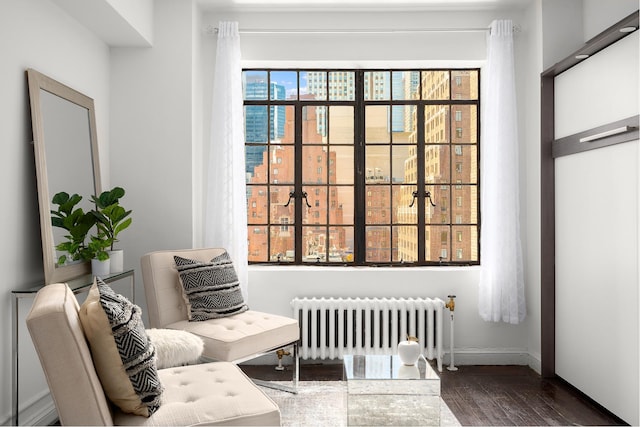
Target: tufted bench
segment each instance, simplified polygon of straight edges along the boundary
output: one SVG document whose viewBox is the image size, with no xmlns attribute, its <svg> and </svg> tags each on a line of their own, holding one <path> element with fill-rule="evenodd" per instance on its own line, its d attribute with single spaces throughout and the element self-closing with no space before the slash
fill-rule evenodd
<svg viewBox="0 0 640 427">
<path fill-rule="evenodd" d="M 293 347 L 294 366 L 294 392 L 298 377 L 298 363 L 297 344 L 300 334 L 297 319 L 251 310 L 227 317 L 200 321 L 189 321 L 187 305 L 183 296 L 174 259 L 176 255 L 182 257 L 202 261 L 208 261 L 224 252 L 223 248 L 205 248 L 201 249 L 167 250 L 148 253 L 141 258 L 142 272 L 150 326 L 154 328 L 178 329 L 188 331 L 202 338 L 204 345 L 203 357 L 210 359 L 238 363 L 281 348 Z"/>
<path fill-rule="evenodd" d="M 62 425 L 170 425 L 174 426 L 199 425 L 280 425 L 280 414 L 278 406 L 235 365 L 227 362 L 216 362 L 157 370 L 164 389 L 161 407 L 149 418 L 124 413 L 109 404 L 97 375 L 79 318 L 77 300 L 67 285 L 60 283 L 46 286 L 39 291 L 27 319 L 27 326 L 40 360 Z"/>
</svg>

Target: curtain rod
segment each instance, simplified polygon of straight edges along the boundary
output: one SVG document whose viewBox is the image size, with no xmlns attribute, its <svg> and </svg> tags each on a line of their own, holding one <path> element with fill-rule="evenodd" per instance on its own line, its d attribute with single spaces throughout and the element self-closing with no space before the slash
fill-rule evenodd
<svg viewBox="0 0 640 427">
<path fill-rule="evenodd" d="M 490 32 L 490 27 L 472 27 L 470 28 L 426 28 L 422 29 L 418 28 L 402 29 L 240 29 L 239 34 L 399 34 L 418 33 L 441 32 Z M 205 26 L 204 33 L 213 35 L 218 33 L 219 29 L 213 26 Z M 514 25 L 513 29 L 515 33 L 520 31 L 520 26 Z"/>
</svg>

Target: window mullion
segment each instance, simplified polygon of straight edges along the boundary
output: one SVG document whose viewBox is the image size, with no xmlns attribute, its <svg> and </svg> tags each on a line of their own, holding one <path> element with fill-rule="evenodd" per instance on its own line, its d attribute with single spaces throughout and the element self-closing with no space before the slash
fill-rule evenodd
<svg viewBox="0 0 640 427">
<path fill-rule="evenodd" d="M 359 265 L 364 264 L 366 259 L 366 227 L 365 222 L 366 218 L 365 175 L 364 171 L 365 159 L 364 131 L 365 127 L 364 114 L 365 110 L 364 105 L 364 71 L 358 70 L 355 74 L 355 100 L 354 123 L 354 181 L 355 185 L 354 192 L 354 264 Z"/>
<path fill-rule="evenodd" d="M 295 209 L 294 220 L 295 224 L 294 229 L 294 263 L 298 265 L 302 263 L 302 233 L 302 206 L 303 202 L 302 197 L 302 163 L 303 159 L 302 140 L 302 106 L 300 102 L 295 103 L 295 113 L 294 125 L 295 123 L 294 148 L 295 163 L 294 174 L 294 193 L 301 197 L 295 197 L 295 201 L 294 205 Z"/>
<path fill-rule="evenodd" d="M 425 179 L 425 121 L 424 123 L 425 109 L 424 104 L 417 104 L 417 143 L 417 151 L 417 190 L 418 228 L 417 232 L 418 246 L 417 261 L 419 264 L 425 261 L 426 242 L 425 237 L 425 213 L 426 209 L 425 204 L 425 190 L 426 186 Z"/>
</svg>

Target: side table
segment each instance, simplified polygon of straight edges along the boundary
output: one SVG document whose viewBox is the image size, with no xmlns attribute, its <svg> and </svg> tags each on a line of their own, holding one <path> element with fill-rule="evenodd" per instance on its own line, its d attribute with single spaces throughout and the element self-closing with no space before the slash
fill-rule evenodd
<svg viewBox="0 0 640 427">
<path fill-rule="evenodd" d="M 344 359 L 344 375 L 347 382 L 347 425 L 409 425 L 440 426 L 440 378 L 430 365 L 421 357 L 415 365 L 409 366 L 403 364 L 397 355 L 360 355 L 356 356 L 346 355 Z"/>
<path fill-rule="evenodd" d="M 41 284 L 27 289 L 19 289 L 11 291 L 12 299 L 12 400 L 13 404 L 12 413 L 12 425 L 19 426 L 19 322 L 19 300 L 23 298 L 35 297 L 35 295 L 45 284 Z M 106 283 L 113 283 L 128 278 L 130 279 L 131 299 L 135 304 L 135 288 L 134 269 L 119 272 L 100 277 Z M 88 291 L 93 283 L 93 276 L 89 274 L 70 280 L 66 282 L 75 295 L 77 294 Z"/>
</svg>

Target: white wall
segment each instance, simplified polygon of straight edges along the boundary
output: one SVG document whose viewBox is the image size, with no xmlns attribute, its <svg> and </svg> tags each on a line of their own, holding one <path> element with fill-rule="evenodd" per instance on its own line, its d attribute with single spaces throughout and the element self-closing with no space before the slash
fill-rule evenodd
<svg viewBox="0 0 640 427">
<path fill-rule="evenodd" d="M 2 57 L 0 64 L 0 105 L 2 153 L 0 157 L 0 171 L 2 208 L 0 234 L 5 244 L 0 247 L 0 259 L 3 275 L 0 285 L 1 294 L 0 349 L 0 424 L 6 423 L 11 415 L 11 321 L 10 290 L 29 288 L 44 280 L 33 153 L 27 84 L 25 70 L 33 68 L 94 98 L 97 116 L 98 138 L 101 145 L 101 157 L 108 162 L 109 97 L 109 49 L 105 44 L 49 0 L 3 0 L 0 5 L 0 50 Z M 46 385 L 25 330 L 23 328 L 21 359 L 24 368 L 21 372 L 21 407 L 25 408 L 39 399 L 46 391 Z M 36 420 L 38 414 L 26 413 L 22 421 Z M 24 315 L 29 306 L 22 305 Z M 24 323 L 24 316 L 19 320 Z"/>
<path fill-rule="evenodd" d="M 539 272 L 538 251 L 539 232 L 534 225 L 532 232 L 533 243 L 531 253 L 534 269 L 527 272 L 530 301 L 527 306 L 536 324 L 532 326 L 529 319 L 517 326 L 488 323 L 481 320 L 477 313 L 479 268 L 374 268 L 250 267 L 249 303 L 252 308 L 291 316 L 290 300 L 297 296 L 434 296 L 445 299 L 448 294 L 456 294 L 456 363 L 504 363 L 529 364 L 539 370 Z M 429 33 L 406 35 L 241 35 L 243 62 L 249 66 L 292 66 L 301 62 L 323 66 L 339 64 L 343 66 L 364 67 L 368 65 L 411 66 L 482 64 L 485 58 L 487 33 Z M 238 20 L 241 29 L 351 28 L 488 27 L 493 19 L 510 18 L 523 29 L 516 35 L 518 84 L 525 94 L 519 97 L 523 161 L 529 153 L 525 148 L 527 142 L 539 145 L 539 127 L 531 117 L 540 114 L 536 103 L 539 93 L 532 97 L 526 95 L 539 89 L 539 60 L 529 58 L 530 49 L 539 45 L 536 29 L 537 21 L 524 16 L 523 12 L 501 12 L 482 12 L 378 13 L 316 13 L 312 15 L 300 13 L 206 13 L 202 25 L 217 26 L 220 20 Z M 205 35 L 203 40 L 204 76 L 210 76 L 213 72 L 216 37 Z M 523 194 L 531 188 L 539 188 L 538 168 L 533 164 L 531 177 L 522 177 Z M 539 216 L 539 203 L 531 203 L 534 222 Z M 203 117 L 209 116 L 210 99 L 204 98 Z M 523 214 L 523 233 L 528 233 L 527 224 L 528 216 Z M 523 211 L 527 211 L 527 196 L 523 196 Z M 448 331 L 445 336 L 445 348 L 449 349 Z M 533 121 L 530 129 L 527 118 Z M 208 131 L 205 127 L 205 142 Z"/>
<path fill-rule="evenodd" d="M 182 1 L 158 0 L 154 7 L 154 48 L 113 48 L 111 52 L 111 146 L 113 185 L 122 185 L 126 190 L 126 205 L 132 211 L 133 223 L 122 235 L 121 244 L 125 249 L 125 265 L 136 269 L 138 303 L 146 313 L 139 259 L 143 254 L 155 250 L 192 247 L 193 227 L 193 155 L 194 137 L 193 88 L 194 84 L 192 34 L 194 14 L 192 2 Z"/>
<path fill-rule="evenodd" d="M 541 372 L 541 325 L 540 284 L 541 278 L 540 195 L 540 74 L 543 70 L 542 51 L 542 11 L 540 0 L 531 3 L 523 15 L 522 32 L 518 35 L 519 45 L 516 60 L 519 65 L 518 82 L 520 106 L 519 115 L 520 154 L 521 177 L 524 190 L 521 196 L 521 207 L 523 238 L 523 248 L 526 298 L 527 304 L 527 346 L 530 356 L 530 364 L 536 371 Z"/>
</svg>

